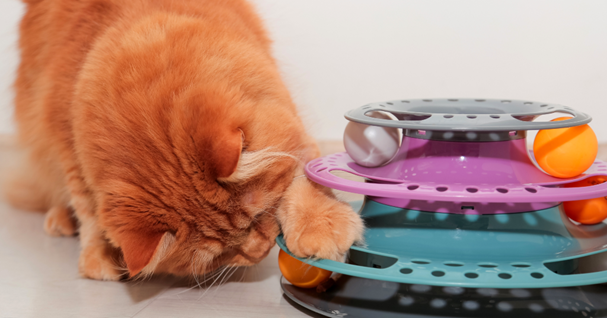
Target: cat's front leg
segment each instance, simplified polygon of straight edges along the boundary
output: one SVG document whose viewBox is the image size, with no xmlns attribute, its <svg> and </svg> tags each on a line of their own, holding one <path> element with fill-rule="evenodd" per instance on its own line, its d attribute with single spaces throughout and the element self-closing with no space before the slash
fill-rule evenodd
<svg viewBox="0 0 607 318">
<path fill-rule="evenodd" d="M 65 170 L 72 172 L 67 174 L 68 184 L 71 198 L 70 203 L 79 222 L 79 231 L 81 250 L 79 260 L 79 271 L 81 276 L 97 280 L 116 281 L 120 279 L 126 270 L 120 266 L 118 262 L 122 259 L 120 250 L 112 246 L 105 237 L 104 233 L 99 227 L 98 221 L 94 211 L 95 207 L 92 193 L 87 187 L 80 170 L 78 166 L 72 165 L 70 169 Z"/>
<path fill-rule="evenodd" d="M 304 177 L 299 177 L 294 180 L 287 190 L 277 213 L 288 248 L 295 255 L 299 257 L 314 257 L 342 261 L 345 255 L 353 243 L 362 241 L 363 237 L 364 225 L 359 215 L 346 203 L 339 201 L 330 190 L 311 181 Z"/>
<path fill-rule="evenodd" d="M 102 232 L 98 227 L 97 221 L 95 217 L 91 215 L 79 217 L 81 225 L 80 228 L 81 251 L 79 259 L 79 269 L 80 275 L 84 277 L 98 280 L 115 281 L 119 280 L 126 272 L 125 268 L 121 268 L 117 262 L 121 259 L 120 251 L 111 245 L 105 238 Z"/>
</svg>

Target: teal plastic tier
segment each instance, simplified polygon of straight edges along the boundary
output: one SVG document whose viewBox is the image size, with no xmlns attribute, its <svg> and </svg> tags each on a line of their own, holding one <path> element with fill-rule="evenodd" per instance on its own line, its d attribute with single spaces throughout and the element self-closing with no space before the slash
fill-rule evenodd
<svg viewBox="0 0 607 318">
<path fill-rule="evenodd" d="M 544 288 L 588 285 L 607 282 L 607 271 L 580 272 L 578 265 L 579 259 L 607 251 L 607 225 L 603 223 L 591 226 L 574 224 L 565 215 L 560 206 L 533 212 L 488 215 L 470 214 L 466 215 L 458 214 L 424 212 L 393 207 L 367 200 L 351 204 L 355 210 L 359 210 L 366 224 L 365 246 L 351 246 L 348 264 L 324 259 L 299 259 L 304 262 L 320 268 L 352 276 L 402 283 L 480 288 Z M 277 238 L 278 245 L 290 254 L 282 235 Z"/>
</svg>

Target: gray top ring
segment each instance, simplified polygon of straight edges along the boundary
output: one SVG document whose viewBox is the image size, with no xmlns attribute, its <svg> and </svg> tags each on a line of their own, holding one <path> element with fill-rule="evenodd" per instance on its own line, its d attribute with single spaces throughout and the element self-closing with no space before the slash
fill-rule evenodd
<svg viewBox="0 0 607 318">
<path fill-rule="evenodd" d="M 347 112 L 345 116 L 348 120 L 369 125 L 393 127 L 407 129 L 446 131 L 508 131 L 550 129 L 572 127 L 589 123 L 592 118 L 588 115 L 566 106 L 518 100 L 476 99 L 421 99 L 419 100 L 398 100 L 368 104 Z M 541 115 L 550 114 L 556 112 L 563 113 L 564 116 L 573 116 L 568 120 L 549 122 L 533 122 L 534 119 Z M 381 111 L 393 114 L 399 121 L 371 117 L 364 115 L 374 111 Z"/>
</svg>

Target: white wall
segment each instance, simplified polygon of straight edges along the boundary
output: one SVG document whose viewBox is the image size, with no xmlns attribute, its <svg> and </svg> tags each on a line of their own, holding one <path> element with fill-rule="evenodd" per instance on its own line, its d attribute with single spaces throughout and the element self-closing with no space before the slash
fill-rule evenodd
<svg viewBox="0 0 607 318">
<path fill-rule="evenodd" d="M 15 129 L 12 118 L 13 116 L 13 94 L 12 85 L 19 59 L 17 51 L 18 25 L 20 19 L 23 13 L 24 7 L 22 3 L 17 0 L 0 0 L 0 134 L 7 134 L 14 133 Z"/>
<path fill-rule="evenodd" d="M 313 135 L 321 139 L 340 139 L 346 123 L 343 112 L 370 102 L 393 99 L 460 97 L 521 99 L 564 104 L 591 114 L 594 118 L 592 126 L 603 143 L 607 140 L 607 101 L 607 1 L 509 0 L 505 1 L 467 0 L 450 1 L 426 0 L 413 1 L 399 0 L 253 0 L 264 19 L 275 41 L 275 53 L 290 88 Z M 11 121 L 11 96 L 10 88 L 17 59 L 15 51 L 16 27 L 22 8 L 18 0 L 0 0 L 0 133 L 15 131 Z"/>
<path fill-rule="evenodd" d="M 254 0 L 265 19 L 275 41 L 275 53 L 281 64 L 285 77 L 315 136 L 325 139 L 339 139 L 347 122 L 342 115 L 347 110 L 372 102 L 392 99 L 462 97 L 522 99 L 563 104 L 591 114 L 594 118 L 592 126 L 601 141 L 607 142 L 607 37 L 607 1 L 552 1 L 523 0 L 495 1 L 477 0 L 473 1 L 339 0 Z"/>
</svg>

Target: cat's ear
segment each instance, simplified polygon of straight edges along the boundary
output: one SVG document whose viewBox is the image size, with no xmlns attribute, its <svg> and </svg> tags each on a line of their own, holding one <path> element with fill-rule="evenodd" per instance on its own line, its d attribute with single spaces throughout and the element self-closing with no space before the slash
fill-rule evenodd
<svg viewBox="0 0 607 318">
<path fill-rule="evenodd" d="M 167 244 L 162 244 L 170 238 L 171 234 L 167 232 L 130 231 L 119 234 L 117 241 L 122 251 L 124 260 L 129 271 L 129 279 L 142 271 L 154 259 L 160 258 L 166 251 Z"/>
<path fill-rule="evenodd" d="M 217 134 L 212 142 L 211 153 L 209 154 L 210 164 L 217 179 L 225 179 L 232 175 L 237 169 L 242 151 L 244 136 L 242 130 L 238 129 L 226 130 Z"/>
</svg>

